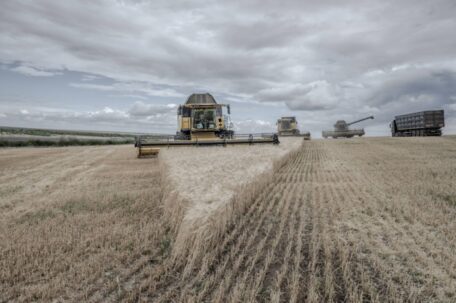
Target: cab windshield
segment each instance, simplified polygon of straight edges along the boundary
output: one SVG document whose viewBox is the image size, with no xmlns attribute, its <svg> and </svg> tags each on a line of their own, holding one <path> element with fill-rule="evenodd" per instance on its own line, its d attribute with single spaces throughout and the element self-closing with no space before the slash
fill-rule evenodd
<svg viewBox="0 0 456 303">
<path fill-rule="evenodd" d="M 194 109 L 193 112 L 193 128 L 196 129 L 215 129 L 216 127 L 215 119 L 216 117 L 215 109 Z"/>
</svg>

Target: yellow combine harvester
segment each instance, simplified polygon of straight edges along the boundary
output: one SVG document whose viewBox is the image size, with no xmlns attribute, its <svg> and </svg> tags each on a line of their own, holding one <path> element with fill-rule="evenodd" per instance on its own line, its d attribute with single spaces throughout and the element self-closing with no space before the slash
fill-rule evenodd
<svg viewBox="0 0 456 303">
<path fill-rule="evenodd" d="M 277 125 L 278 135 L 281 136 L 299 136 L 304 138 L 304 140 L 310 140 L 311 137 L 310 132 L 305 132 L 301 133 L 297 126 L 298 122 L 297 123 L 296 117 L 281 117 L 281 118 L 277 120 Z"/>
<path fill-rule="evenodd" d="M 179 106 L 177 111 L 178 121 L 178 130 L 176 135 L 155 135 L 137 136 L 135 145 L 138 149 L 138 157 L 153 153 L 158 154 L 157 149 L 161 146 L 213 145 L 244 144 L 256 144 L 260 143 L 279 144 L 278 135 L 271 133 L 267 134 L 263 133 L 259 134 L 234 134 L 229 117 L 230 113 L 230 106 L 226 104 L 218 104 L 210 93 L 204 94 L 193 94 L 189 96 L 185 104 Z M 224 115 L 224 107 L 226 110 L 226 115 Z"/>
</svg>

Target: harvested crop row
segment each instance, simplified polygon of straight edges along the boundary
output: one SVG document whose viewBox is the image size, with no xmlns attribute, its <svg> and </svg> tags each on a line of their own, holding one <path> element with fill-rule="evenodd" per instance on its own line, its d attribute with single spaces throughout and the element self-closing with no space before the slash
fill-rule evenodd
<svg viewBox="0 0 456 303">
<path fill-rule="evenodd" d="M 448 228 L 454 226 L 455 208 L 446 202 L 450 187 L 448 182 L 454 182 L 455 164 L 450 164 L 455 141 L 442 139 L 438 150 L 433 141 L 409 140 L 406 145 L 392 139 L 381 140 L 323 141 L 306 142 L 298 152 L 293 153 L 277 167 L 272 175 L 263 175 L 263 183 L 255 183 L 251 191 L 258 193 L 245 200 L 234 200 L 231 206 L 217 214 L 209 231 L 194 242 L 187 255 L 181 254 L 166 270 L 143 283 L 142 297 L 158 301 L 185 301 L 312 302 L 386 302 L 423 301 L 453 302 L 456 294 L 456 279 L 454 272 L 456 261 L 455 240 Z M 417 147 L 419 151 L 413 155 L 413 161 L 433 161 L 420 167 L 410 165 L 410 151 Z M 408 182 L 409 188 L 397 185 L 392 177 L 397 176 L 399 181 L 412 177 L 415 182 Z M 427 183 L 428 174 L 435 170 L 439 171 L 435 176 L 442 184 Z M 436 208 L 428 210 L 429 204 Z"/>
<path fill-rule="evenodd" d="M 116 148 L 102 147 L 42 148 L 6 149 L 0 151 L 0 164 L 2 168 L 0 179 L 0 302 L 12 301 L 17 302 L 86 301 L 90 299 L 106 301 L 110 296 L 114 300 L 120 300 L 128 288 L 138 282 L 136 278 L 138 272 L 151 268 L 171 252 L 171 245 L 183 216 L 183 205 L 170 192 L 166 174 L 156 159 L 137 161 L 131 146 L 121 146 Z"/>
</svg>

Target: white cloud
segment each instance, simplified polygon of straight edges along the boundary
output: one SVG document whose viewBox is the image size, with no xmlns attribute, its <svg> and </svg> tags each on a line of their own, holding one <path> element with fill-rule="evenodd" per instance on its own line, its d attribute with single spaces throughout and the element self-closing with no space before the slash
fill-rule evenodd
<svg viewBox="0 0 456 303">
<path fill-rule="evenodd" d="M 42 77 L 49 77 L 58 75 L 62 75 L 62 72 L 52 71 L 48 71 L 29 66 L 22 65 L 15 67 L 10 69 L 10 70 L 27 76 Z"/>
<path fill-rule="evenodd" d="M 269 121 L 265 121 L 260 119 L 257 120 L 253 119 L 245 119 L 247 120 L 236 121 L 233 126 L 234 126 L 234 130 L 239 133 L 253 133 L 270 132 L 274 132 L 275 130 L 275 124 Z"/>
<path fill-rule="evenodd" d="M 87 82 L 98 80 L 103 78 L 102 77 L 94 75 L 88 74 L 87 75 L 83 75 L 82 79 L 80 80 Z"/>
<path fill-rule="evenodd" d="M 185 95 L 174 90 L 170 88 L 158 88 L 151 85 L 147 83 L 141 82 L 118 82 L 108 85 L 104 84 L 86 83 L 70 83 L 71 87 L 96 90 L 103 91 L 112 91 L 124 93 L 143 93 L 149 96 L 162 97 L 184 97 Z"/>
<path fill-rule="evenodd" d="M 324 80 L 319 80 L 305 84 L 294 84 L 282 85 L 269 88 L 260 91 L 256 96 L 260 100 L 268 102 L 284 102 L 291 110 L 317 110 L 326 109 L 337 103 L 340 99 L 342 95 L 342 91 L 338 85 L 331 84 Z"/>
<path fill-rule="evenodd" d="M 80 129 L 118 130 L 127 129 L 134 131 L 147 132 L 159 132 L 166 131 L 170 133 L 174 133 L 176 128 L 176 115 L 175 104 L 159 105 L 137 102 L 126 110 L 122 110 L 109 107 L 105 107 L 101 109 L 89 111 L 74 111 L 63 109 L 53 108 L 35 107 L 28 109 L 15 109 L 10 106 L 7 108 L 0 108 L 4 121 L 16 121 L 16 124 L 23 125 L 24 123 L 37 126 L 54 128 L 69 123 L 76 126 Z"/>
<path fill-rule="evenodd" d="M 133 105 L 128 111 L 128 112 L 131 116 L 138 117 L 145 117 L 157 115 L 162 114 L 170 114 L 177 115 L 176 112 L 177 105 L 175 104 L 160 105 L 152 104 L 148 104 L 141 101 L 136 101 Z"/>
</svg>

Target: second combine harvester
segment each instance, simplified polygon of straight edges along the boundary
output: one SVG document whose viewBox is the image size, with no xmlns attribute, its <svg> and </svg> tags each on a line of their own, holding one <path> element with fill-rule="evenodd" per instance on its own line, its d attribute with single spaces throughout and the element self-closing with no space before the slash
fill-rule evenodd
<svg viewBox="0 0 456 303">
<path fill-rule="evenodd" d="M 348 123 L 344 120 L 338 120 L 334 126 L 334 130 L 332 131 L 323 131 L 322 133 L 322 137 L 325 138 L 331 137 L 333 138 L 337 138 L 341 137 L 350 138 L 357 136 L 361 137 L 365 134 L 364 129 L 350 129 L 349 126 L 369 119 L 374 119 L 374 116 L 370 116 Z"/>
<path fill-rule="evenodd" d="M 235 134 L 231 128 L 229 119 L 230 111 L 230 106 L 226 104 L 219 104 L 210 93 L 204 94 L 193 94 L 189 96 L 185 104 L 179 106 L 177 111 L 178 125 L 178 130 L 176 135 L 151 135 L 137 136 L 135 145 L 138 149 L 138 157 L 158 154 L 159 147 L 170 146 L 205 145 L 251 144 L 256 144 L 260 143 L 267 144 L 279 144 L 279 142 L 277 134 L 267 134 L 263 133 L 259 134 Z M 226 108 L 226 115 L 223 114 L 223 108 Z"/>
<path fill-rule="evenodd" d="M 281 117 L 277 122 L 277 127 L 278 135 L 281 136 L 299 136 L 304 138 L 304 140 L 310 140 L 311 137 L 310 132 L 305 132 L 301 133 L 297 125 L 298 123 L 295 116 L 291 117 Z"/>
</svg>

